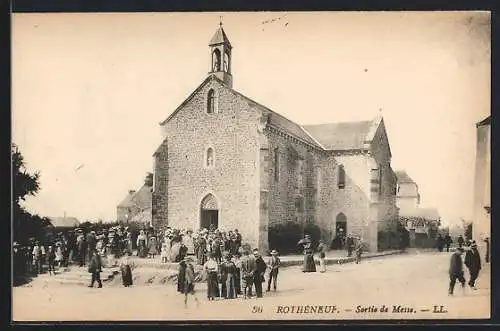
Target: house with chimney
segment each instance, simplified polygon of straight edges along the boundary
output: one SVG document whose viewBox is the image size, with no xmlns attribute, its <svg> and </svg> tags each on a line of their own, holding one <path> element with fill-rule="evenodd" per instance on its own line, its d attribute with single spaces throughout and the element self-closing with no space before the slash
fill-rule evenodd
<svg viewBox="0 0 500 331">
<path fill-rule="evenodd" d="M 139 222 L 147 224 L 151 223 L 152 194 L 153 186 L 153 173 L 148 173 L 145 179 L 142 187 L 137 190 L 130 190 L 123 200 L 117 207 L 117 221 L 122 222 Z"/>
</svg>

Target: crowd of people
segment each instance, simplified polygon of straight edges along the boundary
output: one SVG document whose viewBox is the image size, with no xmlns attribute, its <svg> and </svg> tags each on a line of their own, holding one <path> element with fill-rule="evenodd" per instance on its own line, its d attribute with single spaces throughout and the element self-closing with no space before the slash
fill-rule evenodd
<svg viewBox="0 0 500 331">
<path fill-rule="evenodd" d="M 468 268 L 470 277 L 469 281 L 467 283 L 472 290 L 476 290 L 476 281 L 482 268 L 482 262 L 475 240 L 468 240 L 465 246 L 460 245 L 451 256 L 449 272 L 450 280 L 448 291 L 449 295 L 453 295 L 455 286 L 457 279 L 461 284 L 462 288 L 465 289 L 466 280 L 464 274 L 464 265 Z M 465 258 L 461 257 L 465 251 Z"/>
<path fill-rule="evenodd" d="M 280 259 L 276 250 L 271 250 L 271 256 L 266 263 L 258 249 L 251 250 L 241 247 L 234 254 L 228 251 L 223 254 L 223 259 L 218 261 L 216 253 L 212 252 L 208 254 L 208 259 L 203 265 L 203 272 L 206 280 L 207 290 L 206 294 L 209 301 L 224 299 L 235 299 L 239 297 L 246 299 L 254 297 L 259 298 L 263 298 L 263 283 L 265 283 L 267 278 L 267 292 L 271 291 L 271 286 L 275 292 L 277 289 L 277 281 L 280 265 Z M 185 256 L 179 264 L 177 291 L 185 295 L 185 303 L 187 306 L 187 299 L 189 294 L 193 295 L 198 304 L 198 299 L 195 294 L 194 286 L 195 282 L 194 263 L 198 263 L 192 256 Z"/>
</svg>

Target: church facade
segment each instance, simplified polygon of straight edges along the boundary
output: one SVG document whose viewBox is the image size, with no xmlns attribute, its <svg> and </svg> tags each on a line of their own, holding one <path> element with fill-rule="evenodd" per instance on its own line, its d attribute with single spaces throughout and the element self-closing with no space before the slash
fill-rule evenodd
<svg viewBox="0 0 500 331">
<path fill-rule="evenodd" d="M 390 147 L 382 116 L 370 121 L 302 126 L 234 90 L 231 63 L 231 44 L 221 26 L 209 42 L 212 66 L 208 76 L 169 117 L 161 123 L 163 140 L 154 154 L 154 180 L 152 202 L 152 225 L 156 228 L 171 227 L 196 229 L 213 225 L 226 230 L 238 229 L 246 242 L 262 250 L 273 249 L 268 239 L 269 228 L 279 223 L 291 221 L 303 225 L 311 222 L 321 229 L 321 237 L 329 243 L 338 233 L 351 233 L 362 236 L 371 251 L 377 250 L 377 232 L 391 230 L 397 222 L 396 193 L 396 176 L 392 170 Z"/>
</svg>

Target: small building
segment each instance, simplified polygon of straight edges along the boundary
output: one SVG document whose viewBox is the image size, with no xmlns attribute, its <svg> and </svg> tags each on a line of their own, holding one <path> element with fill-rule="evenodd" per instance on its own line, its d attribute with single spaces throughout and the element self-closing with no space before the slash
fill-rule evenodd
<svg viewBox="0 0 500 331">
<path fill-rule="evenodd" d="M 64 230 L 68 230 L 76 227 L 80 225 L 80 224 L 79 220 L 75 217 L 70 217 L 64 216 L 62 217 L 48 217 L 49 220 L 51 225 L 51 228 L 55 230 L 55 231 Z"/>
<path fill-rule="evenodd" d="M 134 222 L 151 223 L 152 192 L 153 188 L 153 173 L 148 173 L 145 179 L 144 184 L 139 190 L 130 190 L 125 198 L 117 207 L 117 221 L 122 222 Z"/>
<path fill-rule="evenodd" d="M 406 171 L 400 171 L 395 172 L 397 179 L 397 190 L 396 197 L 397 205 L 400 210 L 412 210 L 416 208 L 420 205 L 420 198 L 419 189 L 417 183 L 408 175 Z"/>
<path fill-rule="evenodd" d="M 491 116 L 489 116 L 476 124 L 476 150 L 475 173 L 473 205 L 473 239 L 481 246 L 486 238 L 490 241 L 491 233 L 491 146 Z"/>
<path fill-rule="evenodd" d="M 399 218 L 402 225 L 409 231 L 410 241 L 410 247 L 434 247 L 435 241 L 441 221 L 437 209 L 431 208 L 422 208 L 420 205 L 420 196 L 418 184 L 410 177 L 406 171 L 395 171 L 397 178 L 397 192 L 396 199 L 399 210 Z"/>
</svg>

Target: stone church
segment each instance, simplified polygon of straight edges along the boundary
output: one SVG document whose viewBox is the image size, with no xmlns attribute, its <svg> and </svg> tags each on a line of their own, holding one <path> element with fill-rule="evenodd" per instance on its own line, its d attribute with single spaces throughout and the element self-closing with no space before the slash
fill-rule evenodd
<svg viewBox="0 0 500 331">
<path fill-rule="evenodd" d="M 196 229 L 213 225 L 226 230 L 238 229 L 248 243 L 263 250 L 272 249 L 272 243 L 268 242 L 269 228 L 277 223 L 292 221 L 303 225 L 313 223 L 321 229 L 321 236 L 329 243 L 339 231 L 361 235 L 371 251 L 377 250 L 377 233 L 392 228 L 397 220 L 396 195 L 396 177 L 391 167 L 391 151 L 382 116 L 368 121 L 301 126 L 233 89 L 232 46 L 221 25 L 210 41 L 211 67 L 208 76 L 161 125 L 164 139 L 154 154 L 154 177 L 152 201 L 152 224 L 155 228 L 172 227 Z"/>
</svg>

